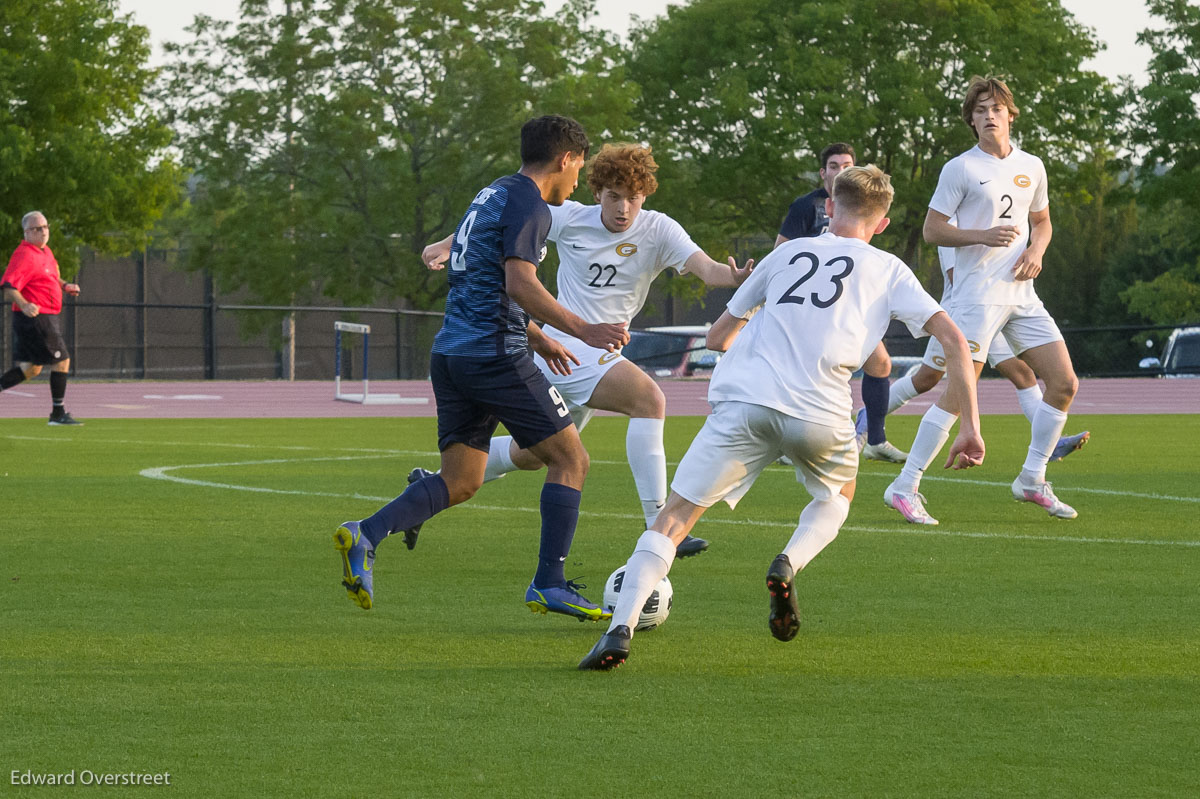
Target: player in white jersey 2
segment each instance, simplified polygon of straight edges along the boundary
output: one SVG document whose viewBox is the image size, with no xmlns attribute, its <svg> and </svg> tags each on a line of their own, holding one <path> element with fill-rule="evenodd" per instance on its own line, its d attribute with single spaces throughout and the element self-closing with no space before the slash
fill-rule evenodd
<svg viewBox="0 0 1200 799">
<path fill-rule="evenodd" d="M 1008 87 L 999 78 L 972 77 L 963 103 L 963 118 L 977 136 L 978 145 L 945 164 L 927 214 L 923 236 L 934 245 L 956 248 L 952 317 L 969 340 L 977 380 L 992 341 L 999 332 L 1047 386 L 1033 418 L 1030 444 L 1023 468 L 1011 487 L 1014 499 L 1035 503 L 1057 518 L 1076 518 L 1077 512 L 1057 498 L 1045 477 L 1046 466 L 1061 433 L 1079 384 L 1061 333 L 1033 290 L 1033 279 L 1041 272 L 1042 259 L 1052 235 L 1045 170 L 1041 160 L 1010 143 L 1011 124 L 1019 112 Z M 884 492 L 884 501 L 913 523 L 938 524 L 925 508 L 919 489 L 922 475 L 948 437 L 957 415 L 954 406 L 940 400 L 924 415 L 903 471 Z"/>
<path fill-rule="evenodd" d="M 556 242 L 560 263 L 557 276 L 558 302 L 584 319 L 601 318 L 629 323 L 645 304 L 652 281 L 667 268 L 695 275 L 711 287 L 737 287 L 751 274 L 753 260 L 740 269 L 732 257 L 726 265 L 709 258 L 676 221 L 662 213 L 642 208 L 645 200 L 657 190 L 656 169 L 651 148 L 634 144 L 607 144 L 589 162 L 587 182 L 599 204 L 587 205 L 570 201 L 551 208 L 552 222 L 548 240 Z M 592 347 L 572 335 L 545 324 L 541 332 L 564 345 L 579 363 L 564 375 L 535 354 L 535 362 L 564 398 L 577 427 L 582 430 L 597 409 L 629 415 L 626 442 L 627 456 L 648 527 L 667 499 L 667 475 L 663 435 L 666 401 L 661 389 L 644 371 L 618 353 Z M 509 435 L 493 437 L 484 481 L 494 480 L 513 470 L 541 470 L 545 465 L 530 451 L 520 449 Z M 441 268 L 449 241 L 427 247 L 423 257 L 430 268 Z M 678 547 L 678 556 L 687 557 L 703 551 L 709 543 L 689 535 Z"/>
<path fill-rule="evenodd" d="M 1032 369 L 1015 355 L 1003 335 L 998 333 L 988 347 L 987 363 L 1013 384 L 1021 411 L 1031 424 L 1044 395 Z M 916 397 L 933 389 L 944 376 L 945 357 L 937 340 L 931 338 L 920 366 L 916 372 L 898 379 L 891 385 L 887 414 L 894 412 Z M 938 252 L 943 279 L 944 290 L 940 302 L 943 308 L 950 309 L 953 303 L 953 279 L 956 248 L 939 246 Z M 1060 437 L 1050 457 L 1050 462 L 1060 461 L 1086 444 L 1090 438 L 1090 432 L 1085 431 L 1072 435 Z"/>
<path fill-rule="evenodd" d="M 964 419 L 946 465 L 964 468 L 981 463 L 985 455 L 966 339 L 901 260 L 868 244 L 885 227 L 893 193 L 888 176 L 872 165 L 846 169 L 835 181 L 833 198 L 827 202 L 832 221 L 825 235 L 786 242 L 771 252 L 736 293 L 706 338 L 709 348 L 728 351 L 713 373 L 708 396 L 714 408 L 677 469 L 666 506 L 639 540 L 629 561 L 610 627 L 579 665 L 580 670 L 608 670 L 621 664 L 629 656 L 632 633 L 641 607 L 672 565 L 675 547 L 709 507 L 724 499 L 732 506 L 765 467 L 785 453 L 796 466 L 796 475 L 812 496 L 786 546 L 768 568 L 769 630 L 776 639 L 790 641 L 799 629 L 799 613 L 794 576 L 835 538 L 848 513 L 854 490 L 859 456 L 849 412 L 853 404 L 849 379 L 871 354 L 893 318 L 903 321 L 914 334 L 927 332 L 939 338 L 948 354 L 949 394 L 958 401 Z"/>
</svg>

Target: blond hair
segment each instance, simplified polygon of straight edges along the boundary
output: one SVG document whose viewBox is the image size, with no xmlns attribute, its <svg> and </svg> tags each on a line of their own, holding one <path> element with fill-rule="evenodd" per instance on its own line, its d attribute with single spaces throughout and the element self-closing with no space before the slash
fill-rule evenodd
<svg viewBox="0 0 1200 799">
<path fill-rule="evenodd" d="M 1019 110 L 1015 104 L 1013 94 L 1002 78 L 997 76 L 982 77 L 975 74 L 970 80 L 964 101 L 962 111 L 963 119 L 972 130 L 978 140 L 979 135 L 973 124 L 973 110 L 982 97 L 991 96 L 1007 107 L 1011 120 L 1015 120 L 1019 115 Z"/>
<path fill-rule="evenodd" d="M 890 177 L 874 164 L 850 167 L 840 171 L 833 182 L 833 199 L 838 212 L 866 220 L 878 220 L 887 214 L 894 197 L 894 189 L 891 184 Z"/>
</svg>

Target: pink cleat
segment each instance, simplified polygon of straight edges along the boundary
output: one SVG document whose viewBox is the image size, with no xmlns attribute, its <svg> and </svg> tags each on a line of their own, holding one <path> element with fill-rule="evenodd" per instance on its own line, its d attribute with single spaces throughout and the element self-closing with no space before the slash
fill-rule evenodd
<svg viewBox="0 0 1200 799">
<path fill-rule="evenodd" d="M 1016 500 L 1035 503 L 1043 508 L 1052 516 L 1065 519 L 1075 519 L 1078 514 L 1072 507 L 1060 501 L 1055 495 L 1049 482 L 1043 481 L 1041 483 L 1031 484 L 1023 482 L 1020 475 L 1012 483 L 1013 496 Z"/>
<path fill-rule="evenodd" d="M 908 522 L 915 524 L 930 525 L 939 525 L 938 520 L 929 515 L 924 506 L 925 499 L 921 493 L 904 493 L 894 490 L 894 482 L 885 489 L 884 497 L 885 505 L 900 512 Z"/>
</svg>

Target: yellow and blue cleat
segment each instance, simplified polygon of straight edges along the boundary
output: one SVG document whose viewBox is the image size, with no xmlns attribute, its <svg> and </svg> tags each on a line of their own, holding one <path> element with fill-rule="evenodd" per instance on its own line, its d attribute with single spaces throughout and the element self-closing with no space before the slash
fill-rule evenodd
<svg viewBox="0 0 1200 799">
<path fill-rule="evenodd" d="M 531 583 L 525 594 L 525 603 L 532 611 L 544 614 L 553 612 L 574 617 L 582 621 L 593 621 L 611 619 L 611 611 L 606 611 L 592 603 L 580 594 L 577 590 L 587 587 L 568 580 L 564 586 L 537 588 Z"/>
<path fill-rule="evenodd" d="M 359 521 L 347 521 L 338 527 L 333 536 L 335 547 L 341 555 L 343 570 L 343 578 L 342 583 L 346 588 L 349 598 L 366 611 L 371 609 L 373 604 L 373 564 L 375 557 L 375 547 L 362 534 Z"/>
</svg>

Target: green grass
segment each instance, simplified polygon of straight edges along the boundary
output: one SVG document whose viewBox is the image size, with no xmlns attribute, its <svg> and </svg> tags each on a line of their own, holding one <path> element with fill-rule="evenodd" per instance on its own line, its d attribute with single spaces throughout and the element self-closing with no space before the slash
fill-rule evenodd
<svg viewBox="0 0 1200 799">
<path fill-rule="evenodd" d="M 1200 792 L 1200 633 L 1199 416 L 1077 416 L 1069 428 L 1090 427 L 1093 443 L 1050 471 L 1058 493 L 1081 513 L 1069 523 L 1010 500 L 1007 486 L 1022 461 L 1029 428 L 1021 417 L 985 417 L 989 462 L 971 472 L 931 474 L 922 488 L 942 525 L 932 531 L 905 525 L 880 500 L 894 467 L 867 462 L 846 528 L 798 579 L 804 623 L 796 641 L 782 645 L 767 634 L 764 571 L 788 537 L 807 496 L 787 468 L 769 468 L 736 512 L 715 507 L 697 529 L 713 548 L 673 569 L 675 609 L 664 628 L 637 636 L 629 664 L 614 673 L 579 673 L 574 666 L 603 630 L 595 625 L 530 614 L 522 603 L 537 546 L 539 476 L 513 474 L 426 524 L 416 551 L 385 542 L 376 565 L 376 609 L 364 613 L 346 599 L 330 535 L 340 520 L 365 516 L 402 489 L 410 467 L 435 464 L 432 420 L 89 421 L 82 429 L 49 429 L 39 421 L 0 421 L 0 796 L 70 795 L 106 789 L 11 786 L 11 771 L 171 772 L 173 795 L 207 797 L 973 796 L 1186 796 Z M 568 575 L 582 575 L 598 600 L 607 574 L 626 559 L 643 524 L 624 454 L 624 421 L 601 417 L 583 435 L 594 461 Z M 679 417 L 668 421 L 668 457 L 677 461 L 703 420 Z M 898 416 L 888 424 L 894 442 L 910 443 L 917 419 Z M 140 476 L 159 466 L 170 476 L 226 486 L 188 484 Z"/>
</svg>

